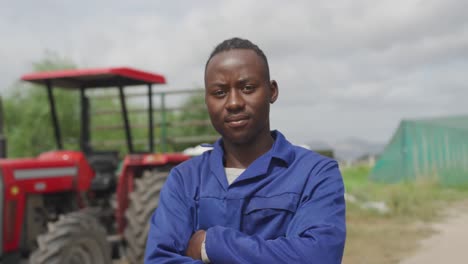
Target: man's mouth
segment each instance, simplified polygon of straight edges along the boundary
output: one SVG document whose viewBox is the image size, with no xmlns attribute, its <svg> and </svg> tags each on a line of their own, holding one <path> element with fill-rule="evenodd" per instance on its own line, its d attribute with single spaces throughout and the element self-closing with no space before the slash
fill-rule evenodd
<svg viewBox="0 0 468 264">
<path fill-rule="evenodd" d="M 239 115 L 237 116 L 230 116 L 225 119 L 225 121 L 229 127 L 233 128 L 237 128 L 245 126 L 248 122 L 249 118 L 247 115 Z"/>
</svg>

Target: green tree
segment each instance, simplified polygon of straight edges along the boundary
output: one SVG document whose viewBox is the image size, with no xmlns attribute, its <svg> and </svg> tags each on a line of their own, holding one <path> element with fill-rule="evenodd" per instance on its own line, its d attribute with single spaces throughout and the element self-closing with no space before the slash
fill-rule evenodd
<svg viewBox="0 0 468 264">
<path fill-rule="evenodd" d="M 192 137 L 193 141 L 189 143 L 175 144 L 172 146 L 175 151 L 181 151 L 186 148 L 202 143 L 213 143 L 214 139 L 219 136 L 210 123 L 209 116 L 204 101 L 204 92 L 193 94 L 186 99 L 182 106 L 182 110 L 171 115 L 171 121 L 181 123 L 183 125 L 181 126 L 170 128 L 170 132 L 169 137 L 184 137 L 188 138 Z"/>
<path fill-rule="evenodd" d="M 46 90 L 44 86 L 21 82 L 17 82 L 11 88 L 4 101 L 4 110 L 5 132 L 8 141 L 7 148 L 8 157 L 21 157 L 34 156 L 42 152 L 55 149 L 56 148 L 49 107 Z M 59 122 L 61 126 L 62 137 L 64 142 L 64 146 L 68 149 L 77 149 L 78 145 L 76 139 L 79 134 L 79 118 L 78 93 L 71 91 L 65 91 L 61 89 L 54 89 L 54 95 L 56 100 Z M 69 60 L 52 53 L 47 53 L 44 59 L 33 64 L 33 71 L 43 71 L 59 69 L 72 69 L 76 66 Z"/>
</svg>

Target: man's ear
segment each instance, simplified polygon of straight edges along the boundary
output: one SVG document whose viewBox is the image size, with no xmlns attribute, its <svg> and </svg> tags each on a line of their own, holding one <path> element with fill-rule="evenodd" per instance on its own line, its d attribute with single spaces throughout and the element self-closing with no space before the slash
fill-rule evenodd
<svg viewBox="0 0 468 264">
<path fill-rule="evenodd" d="M 279 93 L 278 86 L 277 82 L 275 80 L 271 80 L 270 83 L 270 103 L 272 104 L 277 100 L 278 96 Z"/>
</svg>

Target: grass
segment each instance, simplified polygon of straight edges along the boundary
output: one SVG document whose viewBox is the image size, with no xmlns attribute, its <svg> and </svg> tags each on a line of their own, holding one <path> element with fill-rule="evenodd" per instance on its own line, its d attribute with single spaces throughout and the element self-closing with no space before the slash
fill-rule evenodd
<svg viewBox="0 0 468 264">
<path fill-rule="evenodd" d="M 417 241 L 433 233 L 428 223 L 441 218 L 443 210 L 458 200 L 468 199 L 468 186 L 453 188 L 444 187 L 433 181 L 407 182 L 395 184 L 385 184 L 375 183 L 368 180 L 370 168 L 362 166 L 349 168 L 342 170 L 347 193 L 355 197 L 360 203 L 347 202 L 347 214 L 348 236 L 343 263 L 352 264 L 379 263 L 377 264 L 396 263 L 417 248 Z M 368 201 L 382 201 L 389 207 L 390 211 L 384 214 L 380 213 L 375 210 L 363 209 L 359 204 Z"/>
</svg>

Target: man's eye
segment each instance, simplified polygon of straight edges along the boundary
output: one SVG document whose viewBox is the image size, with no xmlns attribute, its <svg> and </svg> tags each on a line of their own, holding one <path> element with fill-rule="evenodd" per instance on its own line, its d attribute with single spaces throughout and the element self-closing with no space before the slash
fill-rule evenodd
<svg viewBox="0 0 468 264">
<path fill-rule="evenodd" d="M 218 97 L 221 97 L 225 95 L 226 94 L 225 91 L 222 90 L 218 90 L 213 93 L 213 94 Z"/>
<path fill-rule="evenodd" d="M 252 92 L 254 90 L 254 86 L 250 85 L 247 85 L 243 87 L 243 91 L 246 92 Z"/>
</svg>

